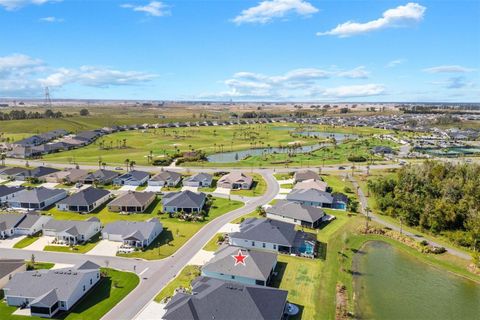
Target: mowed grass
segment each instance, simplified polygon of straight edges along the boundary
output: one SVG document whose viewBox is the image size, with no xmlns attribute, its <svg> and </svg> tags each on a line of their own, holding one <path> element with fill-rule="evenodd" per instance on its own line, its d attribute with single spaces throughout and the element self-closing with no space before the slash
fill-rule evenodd
<svg viewBox="0 0 480 320">
<path fill-rule="evenodd" d="M 210 221 L 226 213 L 244 206 L 243 202 L 213 197 L 213 202 L 206 220 L 202 222 L 189 222 L 180 220 L 176 218 L 171 218 L 166 214 L 160 214 L 162 211 L 161 201 L 158 197 L 147 210 L 143 213 L 127 215 L 109 211 L 106 205 L 89 214 L 80 214 L 72 212 L 63 212 L 54 207 L 46 212 L 56 219 L 63 220 L 85 220 L 92 217 L 96 217 L 101 221 L 103 225 L 119 220 L 132 221 L 144 221 L 153 218 L 158 218 L 162 224 L 164 229 L 160 236 L 144 251 L 137 251 L 130 254 L 122 254 L 121 256 L 136 258 L 141 258 L 150 260 L 166 258 L 175 252 L 184 244 L 199 230 Z M 93 248 L 99 242 L 88 243 L 84 246 L 78 246 L 80 250 L 75 250 L 71 251 L 69 247 L 51 246 L 50 250 L 66 252 L 83 253 Z"/>
<path fill-rule="evenodd" d="M 98 163 L 99 158 L 108 164 L 122 164 L 127 158 L 134 161 L 140 165 L 149 165 L 148 156 L 152 151 L 153 159 L 159 158 L 179 152 L 185 152 L 195 150 L 201 150 L 208 154 L 257 148 L 267 149 L 271 147 L 285 146 L 292 142 L 298 142 L 305 145 L 326 141 L 327 139 L 293 135 L 287 130 L 277 130 L 285 124 L 257 124 L 253 125 L 239 125 L 156 129 L 125 131 L 104 136 L 91 145 L 83 148 L 43 156 L 45 160 L 59 162 L 70 162 L 74 160 L 79 163 Z M 335 128 L 317 125 L 308 127 L 308 130 L 343 133 L 352 133 L 352 128 Z M 264 165 L 269 162 L 261 157 L 251 157 L 235 163 L 240 166 Z M 387 133 L 386 131 L 372 128 L 354 128 L 353 131 L 357 134 Z M 185 166 L 193 165 L 198 166 L 210 166 L 213 164 L 206 162 L 190 163 L 186 162 Z M 126 141 L 127 148 L 116 148 L 119 142 Z M 109 149 L 100 149 L 100 141 L 106 146 L 114 146 Z M 278 161 L 285 155 L 269 155 Z M 299 124 L 287 124 L 293 128 L 300 128 Z M 223 166 L 230 166 L 233 164 L 217 164 Z M 143 121 L 149 123 L 153 121 Z"/>
<path fill-rule="evenodd" d="M 70 312 L 66 313 L 58 314 L 54 317 L 55 319 L 76 320 L 99 320 L 116 305 L 138 285 L 140 279 L 134 273 L 118 271 L 118 270 L 102 268 L 102 272 L 106 274 L 92 290 L 76 304 Z M 44 318 L 36 317 L 11 315 L 17 308 L 8 306 L 3 300 L 0 304 L 0 319 L 5 320 L 39 320 Z"/>
<path fill-rule="evenodd" d="M 182 287 L 188 289 L 191 287 L 190 282 L 200 275 L 200 267 L 196 266 L 188 265 L 178 274 L 178 276 L 174 279 L 162 289 L 154 299 L 156 302 L 160 302 L 165 298 L 173 296 L 175 289 Z"/>
<path fill-rule="evenodd" d="M 35 235 L 33 236 L 28 236 L 26 237 L 14 244 L 13 248 L 21 249 L 26 247 L 30 245 L 39 239 L 40 236 L 39 235 Z"/>
<path fill-rule="evenodd" d="M 249 173 L 245 174 L 253 178 L 253 183 L 251 189 L 247 190 L 233 190 L 231 191 L 231 195 L 245 196 L 250 197 L 254 197 L 263 195 L 265 192 L 267 187 L 266 183 L 261 174 L 254 173 L 252 174 L 247 174 Z"/>
<path fill-rule="evenodd" d="M 92 249 L 99 243 L 100 239 L 100 233 L 99 233 L 93 237 L 87 242 L 83 244 L 76 245 L 71 247 L 62 245 L 63 246 L 55 245 L 48 245 L 44 247 L 44 251 L 62 252 L 69 253 L 85 253 L 91 250 Z"/>
<path fill-rule="evenodd" d="M 218 240 L 219 237 L 222 236 L 222 233 L 216 233 L 203 248 L 203 250 L 207 251 L 211 251 L 213 252 L 217 251 L 219 247 Z"/>
</svg>

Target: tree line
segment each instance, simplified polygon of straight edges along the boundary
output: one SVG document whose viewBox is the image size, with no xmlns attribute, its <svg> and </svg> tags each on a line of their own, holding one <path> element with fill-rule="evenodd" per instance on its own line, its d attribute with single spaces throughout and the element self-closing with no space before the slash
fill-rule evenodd
<svg viewBox="0 0 480 320">
<path fill-rule="evenodd" d="M 385 177 L 375 180 L 369 180 L 368 185 L 369 191 L 376 197 L 378 209 L 385 214 L 394 217 L 411 226 L 419 227 L 435 234 L 442 234 L 457 244 L 478 251 L 480 247 L 480 165 L 474 164 L 456 164 L 433 161 L 427 161 L 421 165 L 409 166 L 400 169 L 394 177 Z"/>
<path fill-rule="evenodd" d="M 0 121 L 11 120 L 37 119 L 48 118 L 63 118 L 64 116 L 63 112 L 57 111 L 53 111 L 49 109 L 42 113 L 37 111 L 31 111 L 27 112 L 24 110 L 12 110 L 8 112 L 0 112 Z"/>
</svg>

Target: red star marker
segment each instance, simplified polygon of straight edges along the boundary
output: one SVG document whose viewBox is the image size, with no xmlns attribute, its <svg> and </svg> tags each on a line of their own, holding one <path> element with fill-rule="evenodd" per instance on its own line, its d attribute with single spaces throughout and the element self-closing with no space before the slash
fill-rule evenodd
<svg viewBox="0 0 480 320">
<path fill-rule="evenodd" d="M 243 264 L 245 267 L 245 259 L 249 256 L 245 254 L 245 256 L 242 251 L 243 250 L 239 250 L 237 255 L 232 255 L 232 256 L 235 260 L 235 266 L 237 266 L 239 264 Z"/>
</svg>

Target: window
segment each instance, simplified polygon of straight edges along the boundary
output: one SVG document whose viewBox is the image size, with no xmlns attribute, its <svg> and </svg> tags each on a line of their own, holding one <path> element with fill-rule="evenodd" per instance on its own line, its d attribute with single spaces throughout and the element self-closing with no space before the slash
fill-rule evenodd
<svg viewBox="0 0 480 320">
<path fill-rule="evenodd" d="M 232 274 L 231 279 L 235 279 L 235 276 L 233 275 Z"/>
<path fill-rule="evenodd" d="M 86 289 L 84 284 L 83 287 L 83 291 L 87 290 Z"/>
<path fill-rule="evenodd" d="M 273 246 L 273 249 L 277 250 L 275 249 L 277 249 L 277 245 L 275 243 Z"/>
<path fill-rule="evenodd" d="M 255 242 L 253 240 L 252 242 L 252 246 L 255 246 Z"/>
<path fill-rule="evenodd" d="M 266 246 L 265 242 L 264 244 L 263 242 L 262 247 L 265 248 Z"/>
<path fill-rule="evenodd" d="M 90 279 L 90 285 L 94 284 L 93 283 L 93 279 Z"/>
</svg>

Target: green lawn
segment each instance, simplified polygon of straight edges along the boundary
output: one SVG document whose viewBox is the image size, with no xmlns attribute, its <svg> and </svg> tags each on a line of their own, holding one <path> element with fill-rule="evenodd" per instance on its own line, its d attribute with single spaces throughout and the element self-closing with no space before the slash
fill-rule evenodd
<svg viewBox="0 0 480 320">
<path fill-rule="evenodd" d="M 265 181 L 261 175 L 256 173 L 247 173 L 246 175 L 252 176 L 253 180 L 253 184 L 250 190 L 233 190 L 231 191 L 231 195 L 237 195 L 241 196 L 254 197 L 263 195 L 265 192 L 267 187 Z"/>
<path fill-rule="evenodd" d="M 292 183 L 288 183 L 286 184 L 282 184 L 281 183 L 280 188 L 289 189 L 293 189 L 293 185 Z"/>
<path fill-rule="evenodd" d="M 53 245 L 45 246 L 44 251 L 64 252 L 69 253 L 85 253 L 91 250 L 99 243 L 100 239 L 100 233 L 99 233 L 93 237 L 86 243 L 77 245 L 72 247 L 66 246 L 57 246 Z"/>
<path fill-rule="evenodd" d="M 224 214 L 243 206 L 242 202 L 220 198 L 212 198 L 213 202 L 206 220 L 202 222 L 188 222 L 179 220 L 175 218 L 171 218 L 166 214 L 160 216 L 160 221 L 163 225 L 164 229 L 161 235 L 148 247 L 144 250 L 140 251 L 136 251 L 129 254 L 120 254 L 120 256 L 136 258 L 141 258 L 149 260 L 160 259 L 167 257 L 174 253 L 182 246 L 199 230 L 210 221 Z"/>
<path fill-rule="evenodd" d="M 13 247 L 14 248 L 21 249 L 26 247 L 30 245 L 39 239 L 40 236 L 38 235 L 34 236 L 28 236 L 17 242 Z"/>
<path fill-rule="evenodd" d="M 210 187 L 203 187 L 199 188 L 199 191 L 204 192 L 214 192 L 217 187 L 217 184 L 218 178 L 213 177 L 215 178 L 212 179 L 212 183 Z"/>
<path fill-rule="evenodd" d="M 98 284 L 82 299 L 77 303 L 69 313 L 65 314 L 59 314 L 54 318 L 69 320 L 99 320 L 116 305 L 138 285 L 139 279 L 137 275 L 129 272 L 123 272 L 111 269 L 102 269 L 102 272 L 106 272 L 106 277 L 102 278 Z M 18 308 L 7 306 L 3 300 L 0 304 L 0 319 L 5 320 L 39 320 L 44 318 L 24 316 L 15 316 L 11 314 Z"/>
<path fill-rule="evenodd" d="M 188 265 L 177 275 L 178 276 L 174 279 L 158 293 L 154 300 L 157 302 L 161 302 L 164 298 L 173 296 L 174 290 L 180 287 L 186 288 L 190 288 L 190 284 L 192 280 L 193 280 L 200 275 L 200 268 L 197 266 Z"/>
<path fill-rule="evenodd" d="M 53 268 L 55 264 L 54 263 L 42 262 L 35 262 L 34 267 L 35 270 L 45 269 L 49 269 Z"/>
<path fill-rule="evenodd" d="M 294 174 L 293 172 L 289 173 L 278 173 L 274 174 L 274 177 L 278 180 L 287 180 L 293 178 Z"/>
<path fill-rule="evenodd" d="M 218 233 L 216 234 L 215 234 L 203 248 L 203 250 L 210 251 L 214 252 L 218 250 L 219 246 L 218 241 L 219 236 L 221 236 L 224 234 Z"/>
</svg>

